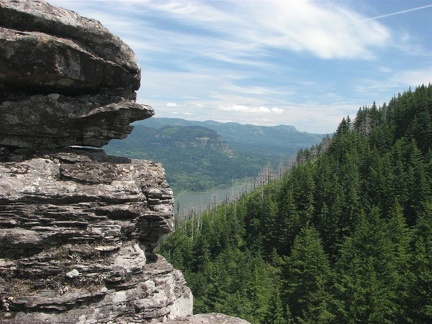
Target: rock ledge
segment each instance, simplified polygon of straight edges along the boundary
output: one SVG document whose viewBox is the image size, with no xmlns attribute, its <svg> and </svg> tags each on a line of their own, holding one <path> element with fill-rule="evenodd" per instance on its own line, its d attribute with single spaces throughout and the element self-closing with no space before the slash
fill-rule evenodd
<svg viewBox="0 0 432 324">
<path fill-rule="evenodd" d="M 65 9 L 54 7 L 41 0 L 0 0 L 0 117 L 0 145 L 15 147 L 39 149 L 63 148 L 75 145 L 101 147 L 113 139 L 122 139 L 132 131 L 131 122 L 151 117 L 155 113 L 150 106 L 137 104 L 135 91 L 140 87 L 140 69 L 133 51 L 117 37 L 113 35 L 97 21 L 81 17 L 74 12 Z"/>
</svg>

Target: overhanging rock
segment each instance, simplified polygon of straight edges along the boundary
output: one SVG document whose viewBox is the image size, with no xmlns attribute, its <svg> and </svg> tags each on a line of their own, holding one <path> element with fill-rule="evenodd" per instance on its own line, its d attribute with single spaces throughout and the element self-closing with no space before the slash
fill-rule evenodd
<svg viewBox="0 0 432 324">
<path fill-rule="evenodd" d="M 43 0 L 0 0 L 0 145 L 24 148 L 40 149 L 68 147 L 74 145 L 101 147 L 113 139 L 124 139 L 132 130 L 131 122 L 151 117 L 155 113 L 150 106 L 137 104 L 135 91 L 140 86 L 140 69 L 133 51 L 122 41 L 111 33 L 96 20 L 84 18 L 71 11 L 51 6 Z"/>
</svg>

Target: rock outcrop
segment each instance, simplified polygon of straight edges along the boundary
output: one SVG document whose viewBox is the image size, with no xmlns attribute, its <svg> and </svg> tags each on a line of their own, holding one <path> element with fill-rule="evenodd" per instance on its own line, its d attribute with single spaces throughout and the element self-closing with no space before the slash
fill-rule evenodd
<svg viewBox="0 0 432 324">
<path fill-rule="evenodd" d="M 168 324 L 225 324 L 250 324 L 248 321 L 235 317 L 228 316 L 223 314 L 213 313 L 208 314 L 199 314 L 191 316 L 185 317 L 180 317 L 173 320 L 169 320 L 164 323 Z"/>
<path fill-rule="evenodd" d="M 140 81 L 140 69 L 132 50 L 95 20 L 83 18 L 73 12 L 51 6 L 44 1 L 22 0 L 0 0 L 0 322 L 21 323 L 94 323 L 101 322 L 124 323 L 159 321 L 192 314 L 192 295 L 181 273 L 173 268 L 163 257 L 154 254 L 153 250 L 161 236 L 173 230 L 173 194 L 165 179 L 164 169 L 158 163 L 107 156 L 102 150 L 76 147 L 81 146 L 100 147 L 113 138 L 125 138 L 132 129 L 130 122 L 153 116 L 153 108 L 134 102 Z"/>
<path fill-rule="evenodd" d="M 74 12 L 51 6 L 42 0 L 0 0 L 0 117 L 0 145 L 38 149 L 59 148 L 77 145 L 100 147 L 108 143 L 113 138 L 120 139 L 125 137 L 132 131 L 131 122 L 147 118 L 154 114 L 152 107 L 135 103 L 136 92 L 140 83 L 140 69 L 133 51 L 117 37 L 113 35 L 97 21 L 81 17 Z"/>
<path fill-rule="evenodd" d="M 153 116 L 153 108 L 134 102 L 140 81 L 140 69 L 132 50 L 95 20 L 87 19 L 67 10 L 53 7 L 41 0 L 0 0 L 0 323 L 151 323 L 156 322 L 185 323 L 247 323 L 221 314 L 192 315 L 192 295 L 181 273 L 153 250 L 161 236 L 172 231 L 174 226 L 173 193 L 166 181 L 163 166 L 154 162 L 109 156 L 98 148 L 114 138 L 124 138 L 132 131 L 131 122 Z"/>
<path fill-rule="evenodd" d="M 166 182 L 164 171 L 160 164 L 147 161 L 106 156 L 103 151 L 90 149 L 64 149 L 59 151 L 40 152 L 31 155 L 12 153 L 4 150 L 0 167 L 0 295 L 3 305 L 0 320 L 7 320 L 13 323 L 46 322 L 76 323 L 115 322 L 141 322 L 190 315 L 192 311 L 192 296 L 181 273 L 176 270 L 161 257 L 152 253 L 160 236 L 173 230 L 173 193 Z"/>
</svg>

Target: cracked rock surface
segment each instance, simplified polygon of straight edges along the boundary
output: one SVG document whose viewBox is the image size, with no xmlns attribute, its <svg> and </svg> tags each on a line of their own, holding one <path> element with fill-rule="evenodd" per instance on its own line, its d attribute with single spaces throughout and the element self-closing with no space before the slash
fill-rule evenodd
<svg viewBox="0 0 432 324">
<path fill-rule="evenodd" d="M 6 306 L 0 314 L 0 319 L 13 323 L 42 322 L 90 323 L 108 321 L 126 322 L 130 323 L 171 318 L 190 315 L 192 311 L 192 295 L 181 273 L 173 268 L 163 257 L 153 254 L 153 249 L 161 236 L 173 230 L 173 193 L 166 182 L 164 170 L 159 163 L 107 156 L 102 150 L 82 149 L 57 150 L 29 155 L 3 152 L 0 173 L 0 295 Z"/>
</svg>

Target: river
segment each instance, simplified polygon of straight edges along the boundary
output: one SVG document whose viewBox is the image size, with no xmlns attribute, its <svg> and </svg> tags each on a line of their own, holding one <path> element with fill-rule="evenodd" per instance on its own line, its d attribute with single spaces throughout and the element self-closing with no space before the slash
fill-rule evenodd
<svg viewBox="0 0 432 324">
<path fill-rule="evenodd" d="M 195 215 L 200 214 L 209 208 L 222 203 L 226 201 L 227 199 L 231 201 L 239 197 L 243 193 L 249 192 L 253 189 L 254 183 L 252 179 L 248 179 L 240 182 L 237 182 L 232 186 L 221 188 L 217 188 L 202 192 L 198 192 L 184 191 L 175 196 L 174 212 L 177 220 L 181 221 L 185 219 L 188 215 L 195 214 Z"/>
</svg>

